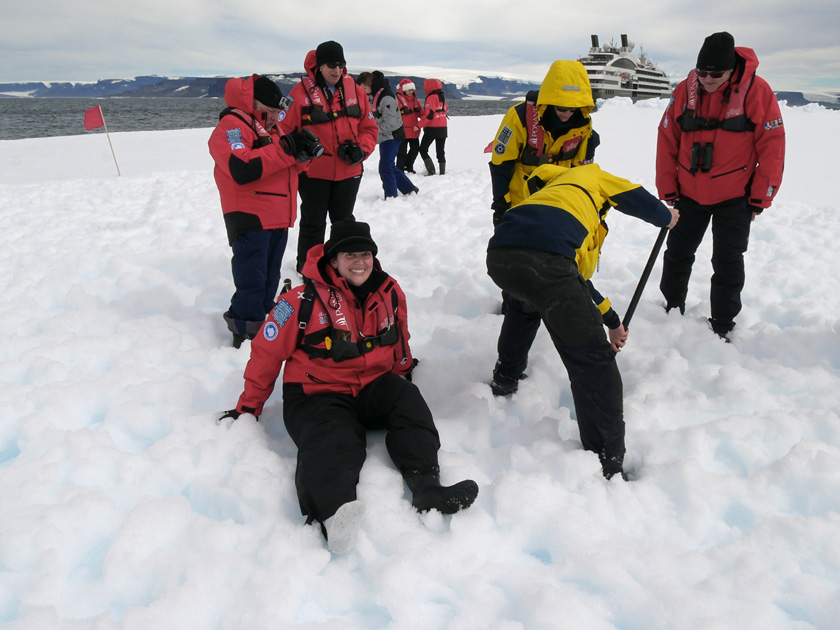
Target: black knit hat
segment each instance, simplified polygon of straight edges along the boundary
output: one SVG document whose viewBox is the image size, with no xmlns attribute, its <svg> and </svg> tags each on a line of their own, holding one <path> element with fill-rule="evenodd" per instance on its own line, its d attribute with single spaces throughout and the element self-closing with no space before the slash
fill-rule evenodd
<svg viewBox="0 0 840 630">
<path fill-rule="evenodd" d="M 332 223 L 330 231 L 330 237 L 325 246 L 325 256 L 329 261 L 340 252 L 360 252 L 371 251 L 373 255 L 377 255 L 378 249 L 370 234 L 370 226 L 366 223 L 357 221 L 352 217 Z"/>
<path fill-rule="evenodd" d="M 696 68 L 701 70 L 710 71 L 723 71 L 733 69 L 735 65 L 736 56 L 733 36 L 727 32 L 719 32 L 711 35 L 706 38 L 697 58 Z"/>
<path fill-rule="evenodd" d="M 320 66 L 325 63 L 336 62 L 346 63 L 342 46 L 337 42 L 331 40 L 320 44 L 316 50 L 316 62 L 318 66 Z"/>
<path fill-rule="evenodd" d="M 280 102 L 283 96 L 280 87 L 272 80 L 265 76 L 260 76 L 254 80 L 254 99 L 266 106 L 277 109 L 281 108 Z"/>
</svg>

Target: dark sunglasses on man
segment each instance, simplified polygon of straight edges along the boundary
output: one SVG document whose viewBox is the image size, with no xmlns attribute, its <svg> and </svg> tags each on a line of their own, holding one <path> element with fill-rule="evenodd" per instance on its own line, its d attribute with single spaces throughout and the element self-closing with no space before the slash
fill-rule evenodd
<svg viewBox="0 0 840 630">
<path fill-rule="evenodd" d="M 578 108 L 571 108 L 559 106 L 554 106 L 556 111 L 559 113 L 561 113 L 576 112 Z"/>
<path fill-rule="evenodd" d="M 328 68 L 333 69 L 339 68 L 343 70 L 346 66 L 346 62 L 325 62 L 325 64 Z"/>
<path fill-rule="evenodd" d="M 726 71 L 708 71 L 696 69 L 696 73 L 698 77 L 703 78 L 708 76 L 714 79 L 719 79 L 723 77 Z"/>
</svg>

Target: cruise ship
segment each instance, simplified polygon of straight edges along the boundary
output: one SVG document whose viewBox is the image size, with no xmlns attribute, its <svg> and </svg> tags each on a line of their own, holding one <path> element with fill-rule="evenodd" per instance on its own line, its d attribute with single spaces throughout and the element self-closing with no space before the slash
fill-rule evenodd
<svg viewBox="0 0 840 630">
<path fill-rule="evenodd" d="M 634 100 L 669 97 L 673 89 L 665 73 L 657 68 L 641 49 L 638 57 L 632 53 L 635 45 L 626 34 L 621 34 L 621 47 L 616 46 L 611 42 L 600 47 L 598 35 L 591 35 L 591 47 L 588 55 L 578 60 L 586 67 L 595 99 L 617 96 L 629 97 Z"/>
</svg>

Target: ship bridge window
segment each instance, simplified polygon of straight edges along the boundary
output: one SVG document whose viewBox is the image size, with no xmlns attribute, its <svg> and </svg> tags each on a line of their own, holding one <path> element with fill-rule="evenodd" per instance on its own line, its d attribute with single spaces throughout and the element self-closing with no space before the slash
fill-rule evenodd
<svg viewBox="0 0 840 630">
<path fill-rule="evenodd" d="M 636 65 L 630 60 L 625 58 L 617 58 L 612 65 L 618 67 L 630 69 L 635 69 Z"/>
</svg>

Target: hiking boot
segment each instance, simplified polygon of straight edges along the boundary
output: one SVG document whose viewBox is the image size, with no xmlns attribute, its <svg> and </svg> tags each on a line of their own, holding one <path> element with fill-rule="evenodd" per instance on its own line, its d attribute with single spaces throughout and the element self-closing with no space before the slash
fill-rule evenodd
<svg viewBox="0 0 840 630">
<path fill-rule="evenodd" d="M 709 322 L 712 329 L 716 334 L 727 342 L 727 343 L 731 341 L 729 335 L 735 326 L 735 322 L 731 319 L 721 319 L 709 318 Z"/>
<path fill-rule="evenodd" d="M 234 348 L 239 349 L 244 341 L 247 339 L 247 336 L 242 334 L 236 333 L 232 333 L 232 344 Z"/>
<path fill-rule="evenodd" d="M 365 510 L 364 504 L 359 499 L 341 505 L 333 516 L 326 519 L 323 523 L 322 531 L 327 541 L 330 551 L 337 554 L 345 553 L 351 549 L 362 518 Z"/>
<path fill-rule="evenodd" d="M 427 171 L 427 175 L 435 175 L 436 172 L 434 162 L 429 158 L 423 158 L 423 162 L 425 167 Z"/>
<path fill-rule="evenodd" d="M 627 481 L 628 479 L 623 469 L 623 456 L 606 457 L 605 453 L 599 453 L 599 459 L 601 463 L 603 476 L 608 480 L 612 479 L 615 475 L 620 475 L 623 480 Z"/>
<path fill-rule="evenodd" d="M 493 395 L 498 397 L 511 395 L 518 390 L 519 381 L 528 377 L 524 372 L 517 372 L 508 368 L 497 361 L 493 373 L 493 378 L 490 385 Z"/>
<path fill-rule="evenodd" d="M 685 314 L 685 303 L 679 304 L 673 303 L 668 301 L 665 306 L 666 313 L 668 313 L 674 309 L 678 309 L 681 315 Z"/>
<path fill-rule="evenodd" d="M 439 174 L 441 175 L 445 175 L 446 163 L 445 161 L 443 162 L 439 162 Z"/>
</svg>

